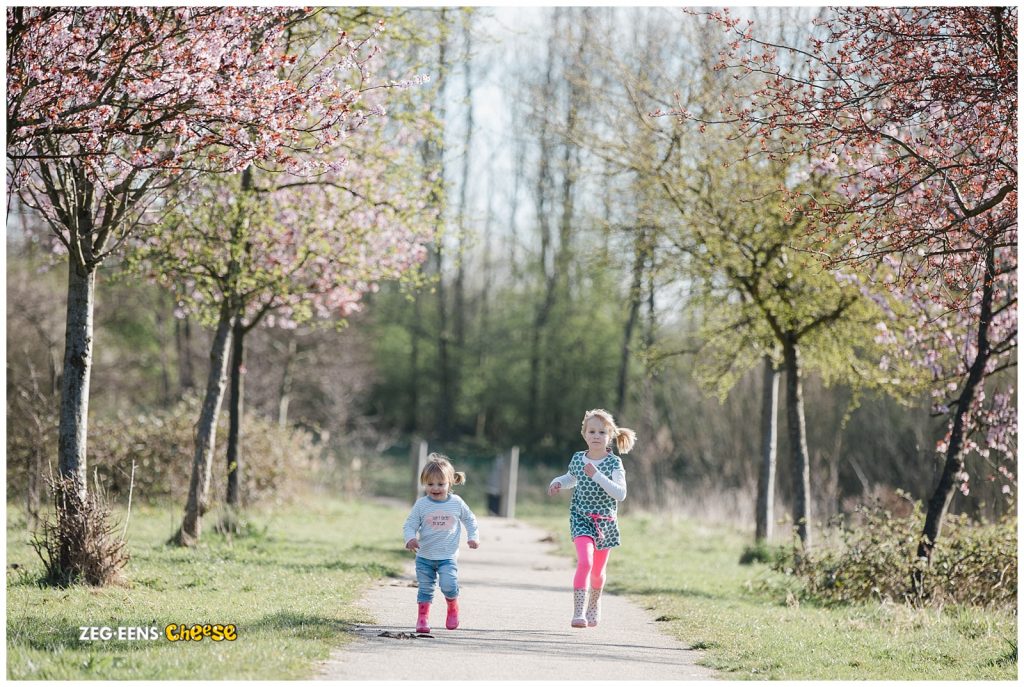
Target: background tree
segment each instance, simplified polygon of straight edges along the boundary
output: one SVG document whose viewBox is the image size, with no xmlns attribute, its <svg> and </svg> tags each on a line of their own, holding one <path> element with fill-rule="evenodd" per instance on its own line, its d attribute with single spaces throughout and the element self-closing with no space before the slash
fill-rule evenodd
<svg viewBox="0 0 1024 687">
<path fill-rule="evenodd" d="M 918 555 L 929 561 L 956 488 L 964 483 L 966 458 L 976 444 L 979 455 L 998 453 L 1005 462 L 1014 460 L 1016 420 L 1008 384 L 997 372 L 1015 365 L 1016 323 L 1016 137 L 1017 9 L 1012 7 L 942 8 L 854 8 L 837 10 L 816 23 L 820 32 L 805 46 L 771 44 L 755 37 L 752 28 L 723 12 L 709 15 L 736 39 L 720 65 L 741 76 L 756 73 L 766 77 L 752 88 L 748 102 L 726 104 L 720 115 L 682 111 L 683 118 L 733 123 L 773 155 L 807 156 L 835 170 L 838 182 L 835 192 L 792 196 L 821 229 L 850 240 L 843 251 L 825 256 L 833 262 L 892 257 L 895 271 L 890 287 L 908 292 L 926 315 L 902 336 L 906 356 L 932 368 L 938 394 L 952 393 L 952 400 L 938 406 L 949 413 L 949 435 L 937 445 L 945 460 L 927 512 Z M 999 434 L 980 435 L 981 419 L 996 419 Z M 799 76 L 781 63 L 783 55 L 806 65 Z M 936 318 L 936 313 L 956 313 L 957 332 L 943 331 L 951 317 Z M 984 394 L 986 382 L 997 386 L 996 394 Z M 945 338 L 946 347 L 931 347 Z"/>
<path fill-rule="evenodd" d="M 337 140 L 358 91 L 342 89 L 334 69 L 342 57 L 359 64 L 362 46 L 347 47 L 341 40 L 327 50 L 328 59 L 313 73 L 278 75 L 282 62 L 290 59 L 276 48 L 286 27 L 303 15 L 303 11 L 233 8 L 9 8 L 7 14 L 7 150 L 9 189 L 42 216 L 68 257 L 68 292 L 59 438 L 59 473 L 74 477 L 78 490 L 84 495 L 90 370 L 92 366 L 94 294 L 97 268 L 121 247 L 134 229 L 168 204 L 170 186 L 196 174 L 239 169 L 259 159 L 275 159 L 280 165 L 290 166 L 295 148 L 326 150 Z"/>
<path fill-rule="evenodd" d="M 211 366 L 197 436 L 192 481 L 184 520 L 177 540 L 189 545 L 199 538 L 201 517 L 208 507 L 216 421 L 225 386 L 231 342 L 260 323 L 291 328 L 307 320 L 345 317 L 358 308 L 361 297 L 383 279 L 398 278 L 421 261 L 430 232 L 413 214 L 418 204 L 405 205 L 404 195 L 386 187 L 388 176 L 379 169 L 384 165 L 400 167 L 395 160 L 377 150 L 357 158 L 352 150 L 343 173 L 314 180 L 248 171 L 235 178 L 214 179 L 196 188 L 172 213 L 167 228 L 156 234 L 137 254 L 143 265 L 165 283 L 184 283 L 190 294 L 189 307 L 216 329 L 210 354 Z M 238 451 L 228 472 L 237 472 Z"/>
</svg>

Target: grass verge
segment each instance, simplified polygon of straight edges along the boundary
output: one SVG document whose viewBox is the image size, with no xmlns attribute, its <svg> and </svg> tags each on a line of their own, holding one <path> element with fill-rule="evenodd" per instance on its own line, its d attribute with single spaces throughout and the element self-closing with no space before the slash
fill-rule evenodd
<svg viewBox="0 0 1024 687">
<path fill-rule="evenodd" d="M 623 545 L 610 557 L 608 591 L 627 595 L 649 611 L 669 633 L 687 645 L 705 652 L 702 664 L 719 671 L 723 679 L 820 680 L 1015 680 L 1017 676 L 1017 619 L 1012 613 L 964 607 L 914 609 L 900 604 L 860 604 L 827 608 L 797 602 L 791 592 L 793 581 L 761 564 L 741 566 L 738 562 L 749 536 L 729 527 L 705 526 L 686 520 L 629 513 L 622 520 Z M 563 505 L 557 515 L 548 509 L 530 509 L 525 518 L 553 532 L 564 554 L 573 556 Z"/>
<path fill-rule="evenodd" d="M 61 589 L 39 587 L 42 565 L 31 546 L 19 512 L 7 506 L 7 678 L 17 680 L 308 679 L 315 664 L 345 640 L 347 627 L 370 619 L 351 604 L 374 580 L 399 574 L 408 558 L 401 546 L 402 510 L 365 502 L 344 502 L 310 497 L 301 505 L 250 516 L 248 536 L 228 538 L 210 531 L 215 518 L 207 516 L 201 545 L 192 551 L 164 545 L 180 522 L 180 508 L 133 507 L 127 540 L 132 557 L 126 569 L 127 586 L 102 588 L 76 587 Z M 236 641 L 167 641 L 164 627 L 171 624 L 233 624 L 238 628 Z M 80 627 L 157 627 L 158 640 L 80 640 Z"/>
</svg>

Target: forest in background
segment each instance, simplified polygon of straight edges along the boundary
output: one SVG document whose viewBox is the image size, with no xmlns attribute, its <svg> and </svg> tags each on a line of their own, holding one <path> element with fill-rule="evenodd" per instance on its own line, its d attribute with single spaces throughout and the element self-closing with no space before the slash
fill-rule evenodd
<svg viewBox="0 0 1024 687">
<path fill-rule="evenodd" d="M 244 412 L 269 425 L 303 430 L 320 455 L 347 470 L 358 457 L 404 446 L 416 435 L 452 456 L 493 454 L 518 444 L 523 463 L 561 468 L 579 444 L 579 420 L 588 408 L 605 407 L 640 437 L 628 460 L 631 500 L 644 507 L 674 509 L 710 517 L 752 522 L 761 440 L 762 373 L 755 335 L 715 326 L 740 304 L 682 235 L 718 212 L 768 213 L 764 207 L 747 208 L 761 185 L 787 178 L 787 170 L 741 169 L 721 175 L 721 163 L 737 157 L 729 142 L 650 112 L 674 107 L 674 92 L 694 103 L 721 97 L 729 85 L 710 68 L 722 45 L 691 18 L 672 10 L 574 9 L 539 9 L 531 25 L 509 27 L 486 10 L 433 9 L 388 11 L 397 30 L 386 56 L 393 71 L 407 73 L 431 65 L 432 81 L 404 97 L 429 101 L 433 120 L 416 150 L 425 175 L 441 180 L 434 221 L 443 232 L 426 257 L 423 284 L 382 284 L 342 326 L 259 327 L 247 339 Z M 811 360 L 804 391 L 814 519 L 819 522 L 874 498 L 909 511 L 899 489 L 917 501 L 929 497 L 943 466 L 936 445 L 946 431 L 944 417 L 932 417 L 927 393 L 888 388 L 836 374 L 850 360 L 831 340 L 823 340 Z M 182 317 L 175 291 L 133 280 L 126 266 L 116 262 L 102 270 L 97 289 L 96 355 L 90 412 L 93 421 L 115 418 L 139 424 L 201 391 L 213 332 L 195 317 Z M 51 255 L 47 242 L 21 233 L 38 218 L 17 208 L 7 216 L 7 289 L 8 497 L 20 496 L 56 457 L 56 415 L 63 340 L 64 270 L 48 268 Z M 951 509 L 990 519 L 1014 508 L 1003 492 L 998 462 L 970 454 L 971 490 L 955 496 Z M 779 431 L 777 513 L 788 513 L 792 491 L 787 434 Z M 863 315 L 856 341 L 848 327 L 832 330 L 866 356 L 875 351 L 871 317 Z M 780 14 L 768 15 L 784 31 L 799 31 Z M 191 446 L 181 445 L 181 472 L 187 473 Z M 687 191 L 683 198 L 665 190 L 665 184 Z M 708 181 L 689 189 L 688 178 Z"/>
</svg>

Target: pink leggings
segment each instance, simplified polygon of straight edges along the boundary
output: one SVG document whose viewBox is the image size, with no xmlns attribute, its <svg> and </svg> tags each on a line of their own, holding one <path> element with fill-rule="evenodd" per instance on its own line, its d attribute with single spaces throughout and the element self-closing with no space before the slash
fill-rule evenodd
<svg viewBox="0 0 1024 687">
<path fill-rule="evenodd" d="M 602 589 L 606 580 L 605 569 L 611 549 L 597 550 L 593 539 L 588 536 L 579 536 L 573 539 L 577 551 L 578 563 L 573 582 L 574 589 L 586 589 L 588 575 L 590 579 L 590 586 L 595 589 Z"/>
</svg>

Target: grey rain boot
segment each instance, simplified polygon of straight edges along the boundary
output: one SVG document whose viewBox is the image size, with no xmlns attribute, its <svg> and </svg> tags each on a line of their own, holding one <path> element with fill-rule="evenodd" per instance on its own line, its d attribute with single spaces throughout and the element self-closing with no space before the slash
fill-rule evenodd
<svg viewBox="0 0 1024 687">
<path fill-rule="evenodd" d="M 600 599 L 603 589 L 601 588 L 591 588 L 590 595 L 586 614 L 587 626 L 592 627 L 597 626 L 601 616 L 600 607 Z"/>
<path fill-rule="evenodd" d="M 574 589 L 574 615 L 571 622 L 571 626 L 575 628 L 582 628 L 587 626 L 587 622 L 584 616 L 584 604 L 587 593 L 587 589 Z"/>
</svg>

